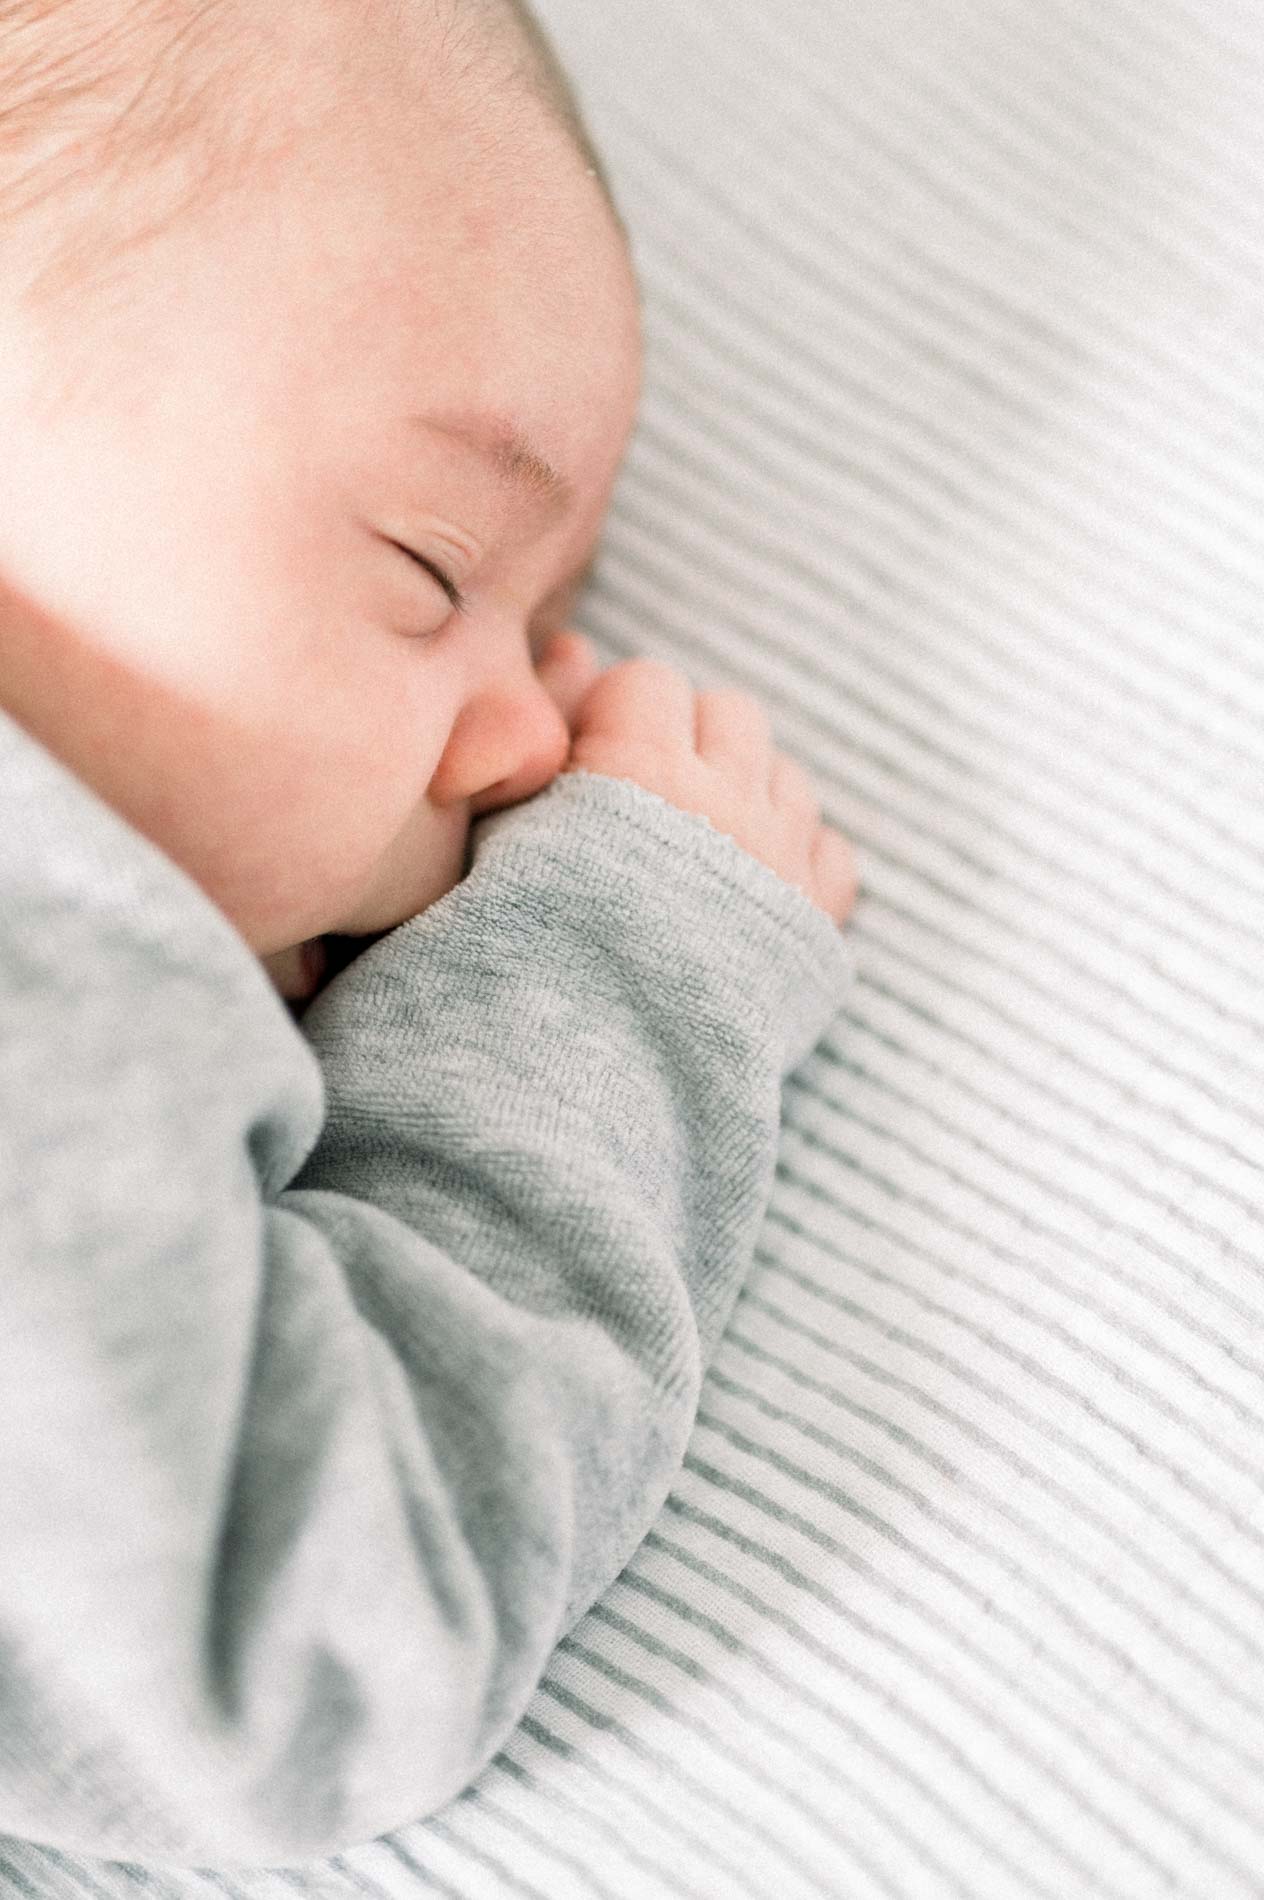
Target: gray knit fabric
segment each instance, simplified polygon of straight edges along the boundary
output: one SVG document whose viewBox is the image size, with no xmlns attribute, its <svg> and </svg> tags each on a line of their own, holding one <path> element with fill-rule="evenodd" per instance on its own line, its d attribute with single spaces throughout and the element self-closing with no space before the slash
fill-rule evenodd
<svg viewBox="0 0 1264 1900">
<path fill-rule="evenodd" d="M 294 1900 L 879 1900 L 1258 1900 L 1264 1889 L 1264 686 L 1260 630 L 1264 580 L 1264 55 L 1257 7 L 1234 0 L 1016 0 L 540 0 L 583 95 L 636 244 L 651 348 L 644 404 L 584 622 L 608 659 L 652 650 L 706 683 L 754 690 L 861 852 L 856 983 L 843 1014 L 790 1081 L 769 1216 L 706 1380 L 682 1472 L 632 1562 L 558 1648 L 523 1719 L 470 1791 L 436 1817 L 295 1875 L 149 1876 L 5 1846 L 0 1878 L 34 1900 Z"/>
<path fill-rule="evenodd" d="M 177 1865 L 293 1863 L 363 1842 L 445 1804 L 471 1781 L 516 1724 L 558 1639 L 609 1585 L 654 1520 L 682 1461 L 704 1371 L 750 1260 L 772 1180 L 783 1074 L 801 1060 L 846 996 L 850 952 L 835 923 L 726 836 L 628 782 L 578 773 L 476 827 L 473 869 L 446 899 L 377 943 L 330 983 L 297 1028 L 247 947 L 197 887 L 4 716 L 0 722 L 0 1829 L 59 1848 Z"/>
</svg>

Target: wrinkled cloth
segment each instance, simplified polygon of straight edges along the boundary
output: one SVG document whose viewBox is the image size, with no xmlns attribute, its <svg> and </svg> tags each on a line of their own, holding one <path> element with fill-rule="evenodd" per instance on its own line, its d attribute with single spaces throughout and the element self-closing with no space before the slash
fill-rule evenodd
<svg viewBox="0 0 1264 1900">
<path fill-rule="evenodd" d="M 0 718 L 0 1832 L 95 1856 L 188 1865 L 284 1864 L 335 1852 L 442 1807 L 477 1775 L 517 1723 L 558 1641 L 617 1575 L 650 1527 L 682 1463 L 703 1377 L 744 1277 L 772 1185 L 783 1079 L 809 1052 L 847 995 L 849 942 L 826 915 L 714 827 L 627 782 L 581 772 L 476 825 L 470 875 L 432 909 L 383 937 L 335 978 L 296 1024 L 246 943 L 195 883 L 3 714 Z"/>
</svg>

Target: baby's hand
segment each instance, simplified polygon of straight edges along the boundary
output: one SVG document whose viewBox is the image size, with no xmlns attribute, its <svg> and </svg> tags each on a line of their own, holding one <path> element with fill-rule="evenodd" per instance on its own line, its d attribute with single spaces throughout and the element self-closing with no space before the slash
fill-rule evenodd
<svg viewBox="0 0 1264 1900">
<path fill-rule="evenodd" d="M 736 688 L 696 692 L 681 673 L 664 663 L 640 657 L 611 667 L 588 686 L 571 716 L 572 748 L 563 772 L 581 769 L 633 781 L 684 810 L 702 815 L 842 925 L 854 904 L 857 881 L 852 850 L 845 837 L 820 821 L 820 807 L 807 774 L 796 761 L 773 748 L 767 716 L 754 698 Z"/>
</svg>

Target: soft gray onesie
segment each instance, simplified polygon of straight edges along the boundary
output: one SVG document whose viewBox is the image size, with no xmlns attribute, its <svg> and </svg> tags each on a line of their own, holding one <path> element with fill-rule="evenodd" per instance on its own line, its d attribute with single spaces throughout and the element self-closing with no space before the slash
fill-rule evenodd
<svg viewBox="0 0 1264 1900">
<path fill-rule="evenodd" d="M 241 937 L 195 884 L 2 713 L 0 717 L 0 1832 L 110 1858 L 201 1866 L 290 1863 L 333 1853 L 437 1809 L 477 1776 L 518 1722 L 557 1642 L 628 1562 L 678 1474 L 706 1369 L 748 1267 L 772 1182 L 783 1077 L 809 1052 L 846 996 L 851 952 L 827 916 L 717 830 L 629 783 L 582 772 L 477 825 L 471 874 L 439 904 L 380 940 L 331 982 L 297 1026 Z"/>
</svg>

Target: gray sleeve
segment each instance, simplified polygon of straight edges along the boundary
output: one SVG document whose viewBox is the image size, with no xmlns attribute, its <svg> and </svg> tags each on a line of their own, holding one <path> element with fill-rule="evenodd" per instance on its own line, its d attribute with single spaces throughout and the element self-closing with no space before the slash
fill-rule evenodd
<svg viewBox="0 0 1264 1900">
<path fill-rule="evenodd" d="M 231 928 L 183 875 L 60 772 L 45 767 L 38 824 L 6 867 L 0 1011 L 4 1143 L 0 1203 L 0 1830 L 91 1855 L 185 1865 L 283 1864 L 331 1854 L 437 1809 L 471 1781 L 515 1726 L 559 1638 L 619 1572 L 651 1524 L 680 1466 L 704 1371 L 743 1279 L 771 1187 L 783 1076 L 809 1051 L 845 996 L 850 953 L 829 919 L 707 824 L 624 782 L 580 773 L 478 826 L 471 874 L 437 906 L 378 942 L 330 984 L 297 1029 Z"/>
</svg>

